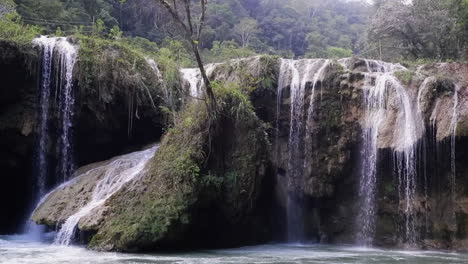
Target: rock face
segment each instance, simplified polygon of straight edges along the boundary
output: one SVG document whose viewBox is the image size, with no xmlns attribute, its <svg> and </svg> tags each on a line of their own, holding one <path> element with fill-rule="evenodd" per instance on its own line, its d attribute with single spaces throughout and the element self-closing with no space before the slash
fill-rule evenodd
<svg viewBox="0 0 468 264">
<path fill-rule="evenodd" d="M 29 202 L 32 198 L 32 164 L 34 152 L 34 132 L 36 124 L 36 106 L 37 94 L 35 89 L 37 64 L 40 56 L 33 48 L 22 48 L 10 43 L 0 42 L 0 70 L 2 78 L 2 84 L 0 88 L 0 169 L 2 173 L 2 183 L 0 189 L 0 206 L 7 217 L 0 218 L 0 233 L 12 233 L 18 231 L 17 223 L 22 222 L 29 207 Z"/>
</svg>

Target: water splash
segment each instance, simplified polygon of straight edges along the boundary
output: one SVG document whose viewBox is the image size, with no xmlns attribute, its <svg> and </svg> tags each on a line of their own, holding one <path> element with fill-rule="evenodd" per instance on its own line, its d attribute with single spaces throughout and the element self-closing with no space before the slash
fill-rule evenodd
<svg viewBox="0 0 468 264">
<path fill-rule="evenodd" d="M 129 154 L 119 157 L 108 164 L 96 168 L 89 171 L 84 174 L 76 177 L 86 177 L 86 175 L 95 174 L 102 174 L 101 179 L 96 183 L 90 201 L 67 219 L 58 232 L 53 244 L 64 245 L 69 245 L 73 240 L 77 225 L 82 218 L 88 215 L 92 211 L 102 205 L 114 194 L 118 191 L 126 184 L 140 175 L 149 161 L 154 155 L 159 146 L 156 146 L 149 149 Z"/>
</svg>

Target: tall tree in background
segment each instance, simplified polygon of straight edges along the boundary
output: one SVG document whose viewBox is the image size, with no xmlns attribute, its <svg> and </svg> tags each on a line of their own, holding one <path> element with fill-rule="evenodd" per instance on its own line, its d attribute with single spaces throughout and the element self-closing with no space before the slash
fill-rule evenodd
<svg viewBox="0 0 468 264">
<path fill-rule="evenodd" d="M 383 59 L 394 59 L 399 57 L 409 59 L 428 58 L 441 60 L 456 59 L 460 57 L 461 50 L 463 50 L 464 42 L 460 37 L 457 30 L 457 5 L 454 0 L 414 0 L 409 4 L 404 1 L 391 1 L 380 4 L 372 20 L 368 33 L 368 42 L 375 57 L 376 53 L 383 56 Z"/>
<path fill-rule="evenodd" d="M 193 17 L 195 12 L 193 12 L 190 0 L 173 0 L 171 5 L 167 0 L 155 0 L 157 1 L 166 8 L 173 18 L 176 23 L 180 26 L 183 31 L 185 39 L 190 43 L 193 52 L 202 76 L 204 82 L 210 113 L 216 113 L 216 100 L 211 83 L 206 73 L 199 49 L 200 37 L 201 37 L 206 18 L 207 0 L 199 0 L 200 6 L 200 14 L 198 19 Z M 180 10 L 185 10 L 181 12 Z"/>
<path fill-rule="evenodd" d="M 258 26 L 256 21 L 253 19 L 242 19 L 239 24 L 235 25 L 234 30 L 234 31 L 239 38 L 241 42 L 241 46 L 244 48 L 248 47 L 250 41 L 253 36 L 259 32 Z"/>
</svg>

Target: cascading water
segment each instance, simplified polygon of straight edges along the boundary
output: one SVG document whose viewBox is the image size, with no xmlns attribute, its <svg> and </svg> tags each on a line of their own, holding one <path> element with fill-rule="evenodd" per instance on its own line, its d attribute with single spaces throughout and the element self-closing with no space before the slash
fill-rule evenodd
<svg viewBox="0 0 468 264">
<path fill-rule="evenodd" d="M 299 197 L 293 197 L 292 190 L 299 190 L 298 182 L 301 182 L 304 177 L 305 161 L 304 156 L 307 152 L 304 144 L 310 137 L 311 128 L 307 124 L 311 123 L 313 112 L 313 106 L 315 91 L 318 82 L 323 80 L 323 76 L 325 69 L 329 64 L 329 60 L 302 60 L 296 61 L 283 59 L 281 62 L 278 91 L 277 114 L 279 119 L 281 108 L 282 89 L 289 86 L 291 99 L 290 120 L 290 125 L 288 145 L 288 167 L 286 172 L 288 179 L 287 212 L 287 216 L 288 242 L 296 242 L 304 240 L 304 218 L 302 206 L 299 201 Z M 311 83 L 310 101 L 308 109 L 306 103 L 307 89 Z"/>
<path fill-rule="evenodd" d="M 85 177 L 91 174 L 98 174 L 102 175 L 93 190 L 92 196 L 87 204 L 81 208 L 74 214 L 69 217 L 61 227 L 55 239 L 54 243 L 60 245 L 68 245 L 72 242 L 76 228 L 80 220 L 98 207 L 102 205 L 114 194 L 121 189 L 124 185 L 137 177 L 144 169 L 149 160 L 153 157 L 159 146 L 155 146 L 146 150 L 128 154 L 119 157 L 107 164 L 93 169 L 77 177 Z"/>
<path fill-rule="evenodd" d="M 395 147 L 394 155 L 399 184 L 400 203 L 403 202 L 404 215 L 405 221 L 405 240 L 407 244 L 414 245 L 418 241 L 419 233 L 416 229 L 416 205 L 417 201 L 416 196 L 417 192 L 418 160 L 418 148 L 417 141 L 421 138 L 422 134 L 417 125 L 422 123 L 421 118 L 418 114 L 414 115 L 411 103 L 408 95 L 404 87 L 392 76 L 393 81 L 392 85 L 400 99 L 403 112 L 403 122 L 400 121 L 400 129 L 396 146 Z"/>
<path fill-rule="evenodd" d="M 360 203 L 360 209 L 358 215 L 358 226 L 357 243 L 364 245 L 371 245 L 374 236 L 375 228 L 376 206 L 375 202 L 377 178 L 378 146 L 377 143 L 380 127 L 385 117 L 385 109 L 387 86 L 385 78 L 377 78 L 375 87 L 372 86 L 372 79 L 370 75 L 366 73 L 365 77 L 364 96 L 364 101 L 366 108 L 366 114 L 364 126 L 363 140 L 361 173 L 359 193 Z"/>
<path fill-rule="evenodd" d="M 182 69 L 180 70 L 182 78 L 188 82 L 189 86 L 190 96 L 193 97 L 197 98 L 200 94 L 201 83 L 202 79 L 201 77 L 200 70 L 195 68 L 185 68 L 187 69 Z"/>
<path fill-rule="evenodd" d="M 451 153 L 450 157 L 451 171 L 451 181 L 450 183 L 451 187 L 452 201 L 455 202 L 455 198 L 456 192 L 455 188 L 456 186 L 456 138 L 458 123 L 458 108 L 459 100 L 458 95 L 459 87 L 455 86 L 454 90 L 453 105 L 452 117 L 450 125 L 450 130 L 451 134 L 450 139 L 450 147 Z"/>
<path fill-rule="evenodd" d="M 422 134 L 423 121 L 419 113 L 414 116 L 413 107 L 410 99 L 405 89 L 393 75 L 393 71 L 405 69 L 400 65 L 393 65 L 377 61 L 366 61 L 366 66 L 368 71 L 365 75 L 364 95 L 366 110 L 364 125 L 361 172 L 359 195 L 361 205 L 359 210 L 357 222 L 358 233 L 357 240 L 358 244 L 368 245 L 372 244 L 375 228 L 376 209 L 377 174 L 379 143 L 379 133 L 387 119 L 391 91 L 393 93 L 399 106 L 397 117 L 399 124 L 393 140 L 394 156 L 399 185 L 400 203 L 403 203 L 403 207 L 405 223 L 405 240 L 412 245 L 418 239 L 415 224 L 415 205 L 417 186 L 417 152 L 418 154 L 417 143 Z M 372 84 L 375 78 L 375 85 Z"/>
<path fill-rule="evenodd" d="M 59 142 L 57 142 L 59 160 L 57 172 L 58 176 L 55 182 L 62 182 L 71 175 L 73 168 L 72 148 L 71 139 L 71 129 L 73 125 L 73 109 L 74 105 L 73 82 L 73 70 L 77 57 L 77 49 L 64 38 L 50 38 L 46 36 L 42 36 L 33 40 L 33 44 L 42 49 L 42 66 L 41 76 L 39 103 L 39 125 L 38 129 L 37 160 L 35 164 L 36 178 L 36 188 L 35 201 L 38 201 L 45 194 L 48 182 L 52 180 L 48 179 L 49 173 L 48 155 L 49 135 L 49 124 L 52 96 L 58 100 L 58 111 L 57 115 L 60 120 L 60 133 Z M 39 227 L 28 220 L 26 232 L 30 234 L 39 235 L 41 231 Z"/>
<path fill-rule="evenodd" d="M 180 69 L 180 71 L 182 79 L 186 81 L 189 85 L 189 95 L 194 98 L 199 98 L 203 95 L 203 91 L 202 91 L 204 84 L 204 82 L 199 68 L 183 68 L 185 69 Z M 213 73 L 216 68 L 221 63 L 213 63 L 205 66 L 205 71 L 209 79 Z"/>
<path fill-rule="evenodd" d="M 61 120 L 61 130 L 59 148 L 59 154 L 60 158 L 59 167 L 59 182 L 63 182 L 69 178 L 72 174 L 74 169 L 72 138 L 72 131 L 74 111 L 73 111 L 75 100 L 73 89 L 73 71 L 77 58 L 77 48 L 64 39 L 59 41 L 60 67 L 62 77 L 58 88 L 59 98 L 59 116 Z"/>
</svg>

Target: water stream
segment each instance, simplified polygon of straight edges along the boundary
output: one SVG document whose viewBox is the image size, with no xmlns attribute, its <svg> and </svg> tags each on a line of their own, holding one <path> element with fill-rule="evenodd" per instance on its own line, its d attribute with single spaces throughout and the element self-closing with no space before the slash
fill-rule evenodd
<svg viewBox="0 0 468 264">
<path fill-rule="evenodd" d="M 159 146 L 155 146 L 146 150 L 132 153 L 118 157 L 108 164 L 95 168 L 78 177 L 85 177 L 91 174 L 102 174 L 102 178 L 97 182 L 90 199 L 87 204 L 80 208 L 77 212 L 70 216 L 60 228 L 54 241 L 55 244 L 62 245 L 70 245 L 73 240 L 75 231 L 78 224 L 81 219 L 89 214 L 95 209 L 104 204 L 106 200 L 122 188 L 125 184 L 138 177 L 144 169 L 149 160 L 151 159 Z"/>
</svg>

